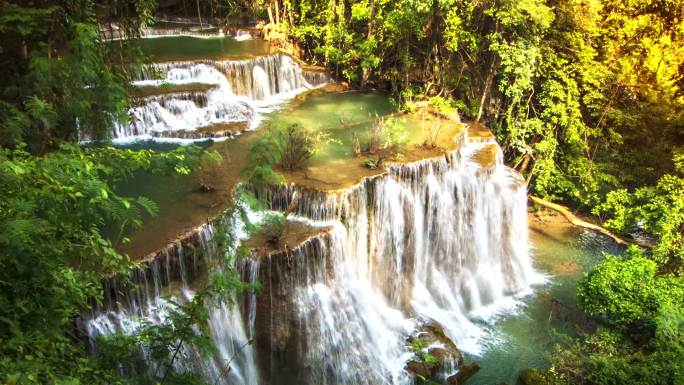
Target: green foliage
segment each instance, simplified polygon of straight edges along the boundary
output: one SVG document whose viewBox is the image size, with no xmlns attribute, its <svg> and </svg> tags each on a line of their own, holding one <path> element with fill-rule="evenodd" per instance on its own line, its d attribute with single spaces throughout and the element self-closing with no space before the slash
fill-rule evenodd
<svg viewBox="0 0 684 385">
<path fill-rule="evenodd" d="M 143 57 L 132 42 L 122 41 L 116 46 L 101 40 L 97 17 L 120 17 L 122 31 L 132 38 L 138 36 L 140 27 L 151 20 L 152 1 L 139 1 L 133 2 L 107 1 L 98 5 L 89 1 L 61 1 L 32 4 L 3 1 L 0 5 L 0 43 L 3 47 L 0 63 L 3 69 L 0 82 L 0 146 L 15 146 L 19 143 L 28 143 L 30 152 L 39 153 L 58 148 L 62 141 L 84 138 L 102 139 L 110 137 L 111 128 L 118 121 L 126 121 L 127 99 L 124 86 L 132 70 L 139 66 Z"/>
<path fill-rule="evenodd" d="M 279 166 L 285 170 L 290 171 L 303 168 L 308 160 L 314 155 L 317 150 L 317 146 L 325 140 L 324 133 L 315 133 L 304 128 L 297 124 L 293 124 L 288 126 L 276 125 L 271 126 L 266 134 L 259 138 L 256 144 L 252 147 L 251 154 L 252 159 L 258 164 L 267 164 L 273 166 Z"/>
<path fill-rule="evenodd" d="M 684 143 L 680 133 L 684 123 L 684 100 L 681 96 L 684 32 L 678 22 L 684 13 L 683 3 L 650 0 L 641 2 L 595 1 L 581 2 L 551 2 L 544 0 L 508 1 L 389 1 L 355 0 L 344 5 L 333 2 L 293 2 L 294 22 L 288 25 L 287 33 L 303 48 L 306 58 L 327 64 L 335 75 L 362 86 L 372 86 L 393 91 L 405 112 L 416 112 L 420 102 L 434 96 L 438 111 L 447 101 L 468 119 L 480 118 L 494 131 L 504 148 L 505 159 L 526 175 L 535 194 L 576 204 L 586 209 L 598 204 L 609 190 L 646 183 L 654 184 L 671 166 L 661 155 Z"/>
<path fill-rule="evenodd" d="M 382 162 L 370 159 L 368 159 L 363 162 L 364 167 L 368 168 L 369 169 L 376 169 L 380 167 Z"/>
<path fill-rule="evenodd" d="M 406 127 L 400 123 L 397 119 L 391 118 L 387 118 L 383 120 L 382 128 L 385 138 L 385 146 L 395 152 L 401 149 L 406 144 L 408 140 L 408 136 Z"/>
<path fill-rule="evenodd" d="M 630 329 L 635 329 L 641 332 L 648 332 L 655 327 L 656 319 L 664 306 L 684 306 L 684 282 L 681 278 L 663 277 L 656 276 L 658 267 L 655 262 L 642 256 L 638 249 L 632 247 L 624 258 L 608 256 L 606 261 L 594 268 L 580 283 L 578 291 L 579 306 L 587 313 L 603 319 L 610 325 L 617 328 Z"/>
<path fill-rule="evenodd" d="M 23 383 L 52 383 L 80 379 L 85 383 L 106 382 L 115 367 L 99 368 L 88 358 L 83 357 L 82 346 L 73 338 L 72 319 L 90 307 L 89 299 L 102 299 L 101 279 L 105 276 L 127 271 L 133 263 L 128 257 L 119 253 L 101 231 L 105 223 L 123 229 L 140 227 L 143 213 L 155 214 L 157 210 L 153 202 L 142 197 L 121 197 L 111 187 L 137 170 L 164 172 L 186 172 L 196 161 L 192 154 L 200 150 L 192 148 L 161 154 L 150 151 L 136 151 L 101 148 L 84 150 L 72 145 L 63 145 L 60 150 L 43 156 L 32 156 L 21 146 L 14 150 L 0 150 L 0 290 L 0 337 L 4 341 L 0 346 L 0 373 L 5 377 L 24 377 Z"/>
<path fill-rule="evenodd" d="M 258 232 L 265 240 L 265 241 L 273 246 L 277 246 L 279 245 L 284 232 L 286 220 L 285 216 L 280 213 L 266 213 L 260 225 Z"/>
<path fill-rule="evenodd" d="M 312 133 L 304 129 L 298 125 L 291 125 L 284 129 L 277 129 L 270 132 L 272 139 L 272 143 L 276 146 L 273 150 L 279 153 L 279 160 L 278 164 L 284 169 L 290 171 L 303 168 L 308 160 L 314 155 L 318 138 Z"/>
<path fill-rule="evenodd" d="M 585 384 L 612 385 L 638 383 L 658 385 L 680 384 L 684 376 L 684 279 L 680 276 L 662 275 L 656 262 L 645 257 L 641 251 L 635 248 L 629 248 L 624 258 L 609 256 L 606 261 L 594 268 L 580 283 L 578 293 L 580 307 L 589 314 L 604 320 L 609 328 L 601 328 L 596 334 L 580 339 L 568 339 L 551 357 L 551 369 L 544 374 L 555 384 Z"/>
<path fill-rule="evenodd" d="M 634 384 L 663 385 L 680 384 L 684 370 L 683 362 L 684 354 L 682 340 L 670 339 L 662 344 L 648 343 L 644 350 L 639 349 L 633 342 L 616 332 L 604 329 L 600 329 L 596 334 L 585 337 L 584 341 L 577 340 L 558 346 L 556 352 L 551 357 L 551 368 L 543 375 L 553 384 L 563 385 L 578 384 L 609 385 Z M 681 322 L 681 318 L 669 320 L 673 322 Z M 678 333 L 682 331 L 681 324 Z"/>
<path fill-rule="evenodd" d="M 388 150 L 391 152 L 397 152 L 403 149 L 408 140 L 408 136 L 406 127 L 393 117 L 385 117 L 379 118 L 368 128 L 368 140 L 366 148 L 366 152 L 374 153 L 380 150 Z"/>
<path fill-rule="evenodd" d="M 268 127 L 268 132 L 261 136 L 252 147 L 250 151 L 250 161 L 243 171 L 243 176 L 246 182 L 259 192 L 264 192 L 268 186 L 282 183 L 284 179 L 275 169 L 279 168 L 286 171 L 292 171 L 304 168 L 308 160 L 319 150 L 322 144 L 335 142 L 327 132 L 315 132 L 306 129 L 297 124 L 286 126 L 275 124 Z"/>
<path fill-rule="evenodd" d="M 447 118 L 450 118 L 454 116 L 458 116 L 456 107 L 454 106 L 455 102 L 453 100 L 438 96 L 428 98 L 428 105 L 436 110 L 440 114 Z"/>
<path fill-rule="evenodd" d="M 433 364 L 437 362 L 437 358 L 430 354 L 427 349 L 428 345 L 428 342 L 424 340 L 416 338 L 410 342 L 410 347 L 416 356 L 418 356 L 421 361 L 426 364 Z"/>
<path fill-rule="evenodd" d="M 676 153 L 674 160 L 675 174 L 666 174 L 660 178 L 655 186 L 646 186 L 638 188 L 631 192 L 625 189 L 614 190 L 608 193 L 604 202 L 594 208 L 594 214 L 609 214 L 609 219 L 603 224 L 609 228 L 624 233 L 628 233 L 640 230 L 645 231 L 657 238 L 658 242 L 653 250 L 653 258 L 660 264 L 665 265 L 668 270 L 681 274 L 684 269 L 684 162 L 680 153 Z"/>
</svg>

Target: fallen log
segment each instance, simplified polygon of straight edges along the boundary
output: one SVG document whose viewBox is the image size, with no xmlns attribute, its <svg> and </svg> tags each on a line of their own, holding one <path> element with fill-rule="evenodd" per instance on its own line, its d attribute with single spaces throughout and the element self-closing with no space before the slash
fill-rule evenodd
<svg viewBox="0 0 684 385">
<path fill-rule="evenodd" d="M 645 248 L 651 249 L 653 245 L 649 243 L 635 240 L 626 240 L 614 234 L 605 228 L 583 220 L 574 215 L 567 207 L 551 202 L 545 200 L 541 198 L 530 195 L 529 198 L 535 203 L 547 208 L 555 211 L 561 214 L 573 225 L 592 230 L 607 236 L 614 240 L 618 244 L 627 246 L 636 245 Z"/>
</svg>

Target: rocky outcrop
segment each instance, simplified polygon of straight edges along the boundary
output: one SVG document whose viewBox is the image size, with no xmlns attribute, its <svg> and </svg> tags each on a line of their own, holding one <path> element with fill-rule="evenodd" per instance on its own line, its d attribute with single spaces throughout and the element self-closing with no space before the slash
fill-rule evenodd
<svg viewBox="0 0 684 385">
<path fill-rule="evenodd" d="M 521 370 L 519 378 L 521 383 L 524 385 L 551 385 L 539 370 L 530 368 L 525 369 Z"/>
<path fill-rule="evenodd" d="M 438 382 L 445 383 L 445 379 L 463 364 L 463 358 L 461 353 L 453 342 L 446 336 L 442 327 L 436 322 L 431 320 L 421 324 L 412 336 L 408 337 L 407 342 L 414 354 L 413 358 L 408 361 L 406 365 L 406 370 L 420 381 L 424 381 L 428 380 Z"/>
<path fill-rule="evenodd" d="M 435 383 L 449 385 L 462 385 L 480 369 L 478 363 L 464 363 L 462 354 L 455 344 L 445 333 L 441 325 L 433 320 L 429 320 L 420 324 L 416 332 L 406 340 L 415 355 L 406 363 L 406 371 L 416 379 L 418 383 Z"/>
<path fill-rule="evenodd" d="M 291 247 L 284 246 L 278 250 L 260 249 L 252 252 L 250 257 L 259 261 L 259 272 L 258 279 L 260 287 L 256 300 L 255 322 L 254 326 L 258 365 L 261 369 L 261 378 L 265 384 L 292 383 L 310 383 L 308 377 L 310 373 L 305 366 L 308 349 L 305 343 L 307 330 L 300 317 L 301 311 L 297 302 L 295 293 L 299 290 L 303 290 L 314 282 L 330 278 L 332 274 L 329 258 L 330 236 L 329 232 L 322 230 L 319 234 L 311 236 L 299 244 Z"/>
</svg>

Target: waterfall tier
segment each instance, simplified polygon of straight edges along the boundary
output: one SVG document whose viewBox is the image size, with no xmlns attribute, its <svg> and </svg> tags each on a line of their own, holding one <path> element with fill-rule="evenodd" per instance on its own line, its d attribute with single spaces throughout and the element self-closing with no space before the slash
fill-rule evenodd
<svg viewBox="0 0 684 385">
<path fill-rule="evenodd" d="M 230 136 L 243 130 L 256 127 L 261 114 L 298 93 L 323 84 L 329 80 L 324 73 L 303 70 L 297 62 L 287 55 L 277 54 L 245 60 L 211 61 L 207 60 L 161 63 L 153 65 L 153 73 L 162 75 L 162 79 L 154 79 L 151 73 L 145 73 L 142 80 L 134 82 L 135 86 L 144 86 L 149 94 L 151 87 L 158 87 L 162 93 L 165 87 L 196 85 L 211 85 L 203 90 L 192 92 L 173 92 L 143 97 L 138 105 L 129 110 L 130 122 L 125 125 L 117 125 L 113 134 L 114 139 L 124 140 L 139 137 L 154 137 L 199 139 L 209 137 Z M 240 129 L 228 130 L 225 125 Z"/>
<path fill-rule="evenodd" d="M 488 139 L 471 142 L 464 136 L 461 148 L 443 156 L 410 163 L 388 165 L 385 173 L 364 179 L 352 188 L 329 192 L 314 191 L 291 185 L 271 190 L 272 210 L 294 207 L 296 220 L 318 230 L 298 245 L 290 245 L 280 252 L 257 253 L 237 263 L 245 281 L 261 283 L 259 294 L 245 295 L 232 310 L 223 305 L 210 310 L 211 333 L 223 359 L 215 359 L 201 371 L 211 383 L 238 384 L 414 384 L 406 366 L 414 355 L 408 342 L 431 324 L 462 349 L 477 354 L 483 330 L 475 320 L 483 310 L 492 311 L 534 282 L 536 276 L 528 254 L 526 192 L 522 177 L 502 164 L 499 147 Z M 159 254 L 137 278 L 143 294 L 127 294 L 127 306 L 106 306 L 85 318 L 90 338 L 116 330 L 130 330 L 136 315 L 150 319 L 158 316 L 159 287 L 169 286 L 167 276 L 180 276 L 181 293 L 192 294 L 187 272 L 202 264 L 202 257 L 186 257 L 210 251 L 211 226 L 207 225 L 171 249 L 180 263 L 167 262 L 169 253 Z M 439 376 L 443 379 L 458 371 L 459 359 L 452 359 Z M 232 355 L 230 377 L 215 362 L 227 362 Z M 183 365 L 198 365 L 189 351 Z M 255 343 L 240 351 L 240 342 L 252 339 Z M 168 270 L 181 269 L 179 275 Z"/>
</svg>

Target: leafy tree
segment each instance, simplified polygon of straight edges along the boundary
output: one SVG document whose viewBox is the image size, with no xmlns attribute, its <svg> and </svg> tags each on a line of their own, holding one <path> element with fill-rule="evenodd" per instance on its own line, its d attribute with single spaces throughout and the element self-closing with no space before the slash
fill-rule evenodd
<svg viewBox="0 0 684 385">
<path fill-rule="evenodd" d="M 632 248 L 627 253 L 626 259 L 619 257 L 610 257 L 591 271 L 580 283 L 578 290 L 578 295 L 580 307 L 589 314 L 602 318 L 609 324 L 617 328 L 628 329 L 632 328 L 646 333 L 655 327 L 656 320 L 664 306 L 684 306 L 684 282 L 681 278 L 657 277 L 658 266 L 655 262 L 642 256 L 638 249 Z"/>
<path fill-rule="evenodd" d="M 152 201 L 142 197 L 130 198 L 117 195 L 111 187 L 137 170 L 187 173 L 197 159 L 198 148 L 186 148 L 173 152 L 161 153 L 103 148 L 84 150 L 72 145 L 63 145 L 60 150 L 43 156 L 32 156 L 22 146 L 14 150 L 5 149 L 0 152 L 0 332 L 3 343 L 0 347 L 0 372 L 7 381 L 12 378 L 23 383 L 54 383 L 80 380 L 86 383 L 104 382 L 116 367 L 98 368 L 85 356 L 72 320 L 90 306 L 89 299 L 102 299 L 101 278 L 112 274 L 126 272 L 135 263 L 115 250 L 111 242 L 103 236 L 101 229 L 107 223 L 126 228 L 141 226 L 142 212 L 153 214 L 158 210 Z"/>
<path fill-rule="evenodd" d="M 684 154 L 678 152 L 674 157 L 674 165 L 675 173 L 662 176 L 655 186 L 642 186 L 631 192 L 625 189 L 616 190 L 608 193 L 605 201 L 594 208 L 594 214 L 608 214 L 610 218 L 605 222 L 606 226 L 620 232 L 627 233 L 643 230 L 655 237 L 657 242 L 653 250 L 653 259 L 664 266 L 666 270 L 680 274 L 684 268 Z"/>
<path fill-rule="evenodd" d="M 0 43 L 2 47 L 0 83 L 0 146 L 12 147 L 20 143 L 28 143 L 30 152 L 41 153 L 58 148 L 62 140 L 72 141 L 82 138 L 102 139 L 110 137 L 114 123 L 126 119 L 127 101 L 124 87 L 135 67 L 140 65 L 142 56 L 132 43 L 123 40 L 116 44 L 108 44 L 102 38 L 97 22 L 108 22 L 97 17 L 101 15 L 116 20 L 129 37 L 136 37 L 140 28 L 151 20 L 151 12 L 156 4 L 152 1 L 107 1 L 99 4 L 86 0 L 78 1 L 35 2 L 31 3 L 6 1 L 0 2 Z"/>
</svg>

